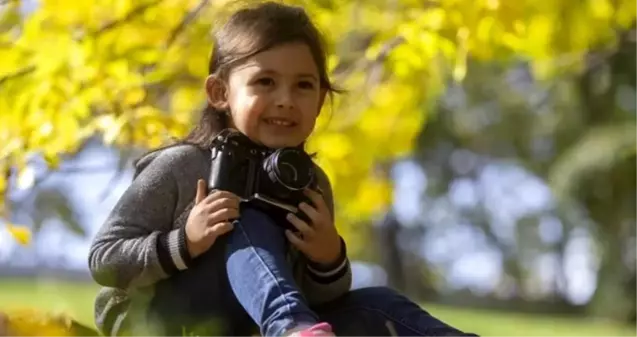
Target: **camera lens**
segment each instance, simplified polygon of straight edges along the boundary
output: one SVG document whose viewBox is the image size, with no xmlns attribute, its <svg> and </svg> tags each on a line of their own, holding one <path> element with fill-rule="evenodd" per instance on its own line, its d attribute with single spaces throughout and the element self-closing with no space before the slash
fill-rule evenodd
<svg viewBox="0 0 637 337">
<path fill-rule="evenodd" d="M 314 170 L 313 163 L 309 155 L 300 150 L 292 148 L 283 148 L 275 150 L 264 162 L 264 168 L 270 178 L 273 182 L 278 183 L 291 190 L 300 190 L 309 186 L 314 178 Z"/>
</svg>

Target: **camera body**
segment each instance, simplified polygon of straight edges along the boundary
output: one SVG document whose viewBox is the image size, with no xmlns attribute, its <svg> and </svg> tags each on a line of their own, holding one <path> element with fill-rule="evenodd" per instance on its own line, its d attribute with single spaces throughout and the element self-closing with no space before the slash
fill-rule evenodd
<svg viewBox="0 0 637 337">
<path fill-rule="evenodd" d="M 298 209 L 298 204 L 303 201 L 311 205 L 312 203 L 303 191 L 306 187 L 317 191 L 318 187 L 314 164 L 310 156 L 300 148 L 285 148 L 273 149 L 257 145 L 239 131 L 232 129 L 225 129 L 216 136 L 212 144 L 211 153 L 211 166 L 209 184 L 209 190 L 222 190 L 234 193 L 242 200 L 242 206 L 254 207 L 267 213 L 280 225 L 291 229 L 295 227 L 284 218 L 289 213 L 293 213 L 302 219 L 308 220 L 306 215 Z"/>
</svg>

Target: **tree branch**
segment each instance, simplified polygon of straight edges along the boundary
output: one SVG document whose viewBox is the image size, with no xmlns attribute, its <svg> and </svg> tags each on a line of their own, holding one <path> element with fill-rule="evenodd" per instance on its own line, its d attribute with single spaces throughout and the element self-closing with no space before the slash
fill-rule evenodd
<svg viewBox="0 0 637 337">
<path fill-rule="evenodd" d="M 0 6 L 8 5 L 9 4 L 13 2 L 20 2 L 17 0 L 0 0 Z"/>
<path fill-rule="evenodd" d="M 166 43 L 166 48 L 169 48 L 183 31 L 189 23 L 193 21 L 196 17 L 203 9 L 209 2 L 209 0 L 201 0 L 197 6 L 186 14 L 179 24 L 173 29 Z"/>
<path fill-rule="evenodd" d="M 98 36 L 102 34 L 118 27 L 124 24 L 145 13 L 145 11 L 158 4 L 164 0 L 155 0 L 155 1 L 148 3 L 140 5 L 132 10 L 125 16 L 121 19 L 110 22 L 104 26 L 93 32 L 91 35 Z"/>
<path fill-rule="evenodd" d="M 23 209 L 26 202 L 36 195 L 37 195 L 39 190 L 37 187 L 42 185 L 47 180 L 52 177 L 54 173 L 73 174 L 83 173 L 87 174 L 108 172 L 114 168 L 110 167 L 111 164 L 95 166 L 78 166 L 62 168 L 55 170 L 49 170 L 37 178 L 32 187 L 21 197 L 11 201 L 11 208 L 9 209 L 9 204 L 6 204 L 7 209 L 5 209 L 8 218 L 9 218 L 8 214 L 13 214 L 14 211 Z"/>
<path fill-rule="evenodd" d="M 0 78 L 0 86 L 4 84 L 6 82 L 26 75 L 34 71 L 36 67 L 32 65 L 26 67 L 11 74 L 1 77 Z"/>
<path fill-rule="evenodd" d="M 396 36 L 384 42 L 377 56 L 373 59 L 362 58 L 350 67 L 337 74 L 334 75 L 337 83 L 344 80 L 353 73 L 362 72 L 367 74 L 364 87 L 357 88 L 358 95 L 352 99 L 352 106 L 350 106 L 352 113 L 348 114 L 346 118 L 335 128 L 338 129 L 346 128 L 357 120 L 364 111 L 370 100 L 369 93 L 371 87 L 375 85 L 381 80 L 384 73 L 383 65 L 390 53 L 397 47 L 405 42 L 404 36 Z"/>
<path fill-rule="evenodd" d="M 377 57 L 371 62 L 367 65 L 369 74 L 368 79 L 366 84 L 368 88 L 373 85 L 377 84 L 381 80 L 384 73 L 382 67 L 384 62 L 388 57 L 391 52 L 397 47 L 405 42 L 404 36 L 398 36 L 386 42 L 381 49 Z"/>
<path fill-rule="evenodd" d="M 111 171 L 116 164 L 117 163 L 107 163 L 106 165 L 90 166 L 72 166 L 61 168 L 55 171 L 57 173 L 69 174 L 86 173 L 92 174 L 95 173 L 101 173 Z"/>
<path fill-rule="evenodd" d="M 116 28 L 122 25 L 143 14 L 147 10 L 152 7 L 162 2 L 164 0 L 155 0 L 155 1 L 148 3 L 140 5 L 132 10 L 125 16 L 121 19 L 110 22 L 102 27 L 87 35 L 95 37 L 96 37 L 108 31 Z M 24 68 L 6 76 L 0 77 L 0 86 L 6 82 L 29 74 L 36 70 L 36 65 L 31 65 Z M 5 4 L 13 0 L 0 0 L 1 1 L 5 1 L 4 5 Z M 84 35 L 79 39 L 82 40 L 88 36 Z M 4 4 L 0 2 L 0 5 Z"/>
<path fill-rule="evenodd" d="M 59 168 L 56 170 L 47 169 L 41 176 L 35 178 L 35 180 L 32 185 L 28 190 L 25 196 L 16 200 L 11 201 L 12 205 L 20 204 L 24 202 L 35 194 L 38 186 L 39 186 L 52 176 L 53 173 L 59 172 L 65 168 Z M 68 154 L 74 156 L 80 153 L 88 146 L 88 142 L 84 141 L 79 147 L 76 152 Z M 12 186 L 9 184 L 12 172 L 11 167 L 7 171 L 8 174 L 6 178 L 7 184 L 7 192 L 11 190 Z M 4 196 L 0 196 L 0 198 L 5 198 L 5 200 L 8 200 L 6 193 Z M 9 214 L 8 203 L 7 205 L 6 214 Z M 73 169 L 70 170 L 73 171 Z"/>
</svg>

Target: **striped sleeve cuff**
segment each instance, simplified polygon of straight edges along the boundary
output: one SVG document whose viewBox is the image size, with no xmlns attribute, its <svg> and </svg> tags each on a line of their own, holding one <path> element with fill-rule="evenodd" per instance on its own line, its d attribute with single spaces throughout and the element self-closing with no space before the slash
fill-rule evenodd
<svg viewBox="0 0 637 337">
<path fill-rule="evenodd" d="M 115 304 L 107 309 L 104 318 L 100 323 L 99 319 L 96 321 L 98 329 L 103 333 L 102 336 L 122 336 L 122 329 L 125 325 L 128 312 L 127 310 L 130 302 L 126 300 L 124 301 L 115 303 Z M 75 335 L 77 336 L 81 335 L 84 336 L 88 335 L 84 333 Z"/>
<path fill-rule="evenodd" d="M 166 274 L 171 275 L 178 271 L 186 270 L 191 264 L 191 258 L 187 248 L 185 231 L 185 227 L 181 227 L 159 236 L 158 241 L 158 253 L 159 261 Z"/>
<path fill-rule="evenodd" d="M 327 266 L 318 264 L 308 261 L 307 266 L 308 273 L 312 279 L 320 283 L 331 283 L 337 280 L 346 275 L 349 269 L 349 262 L 347 255 L 345 243 L 341 237 L 341 255 L 338 260 L 331 264 Z"/>
<path fill-rule="evenodd" d="M 112 327 L 112 335 L 117 337 L 118 333 L 124 332 L 121 330 L 124 326 L 125 320 L 128 313 L 128 311 L 126 311 L 117 316 Z"/>
</svg>

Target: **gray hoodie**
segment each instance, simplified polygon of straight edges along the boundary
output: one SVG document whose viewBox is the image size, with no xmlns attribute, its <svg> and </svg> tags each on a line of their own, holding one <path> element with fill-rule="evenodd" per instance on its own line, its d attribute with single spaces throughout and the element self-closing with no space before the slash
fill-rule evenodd
<svg viewBox="0 0 637 337">
<path fill-rule="evenodd" d="M 207 180 L 210 172 L 210 152 L 191 145 L 184 144 L 171 147 L 146 155 L 137 165 L 135 175 L 130 187 L 126 190 L 98 232 L 91 246 L 88 260 L 90 270 L 95 281 L 103 286 L 95 301 L 95 321 L 98 329 L 107 335 L 116 334 L 131 308 L 130 299 L 132 293 L 147 293 L 155 283 L 187 268 L 190 258 L 185 247 L 184 227 L 195 198 L 197 179 Z M 292 248 L 290 259 L 297 283 L 310 305 L 331 301 L 350 290 L 351 283 L 351 271 L 345 250 L 341 260 L 331 270 L 319 269 Z M 333 200 L 331 187 L 325 173 L 319 168 L 318 181 L 327 203 L 333 215 Z"/>
</svg>

